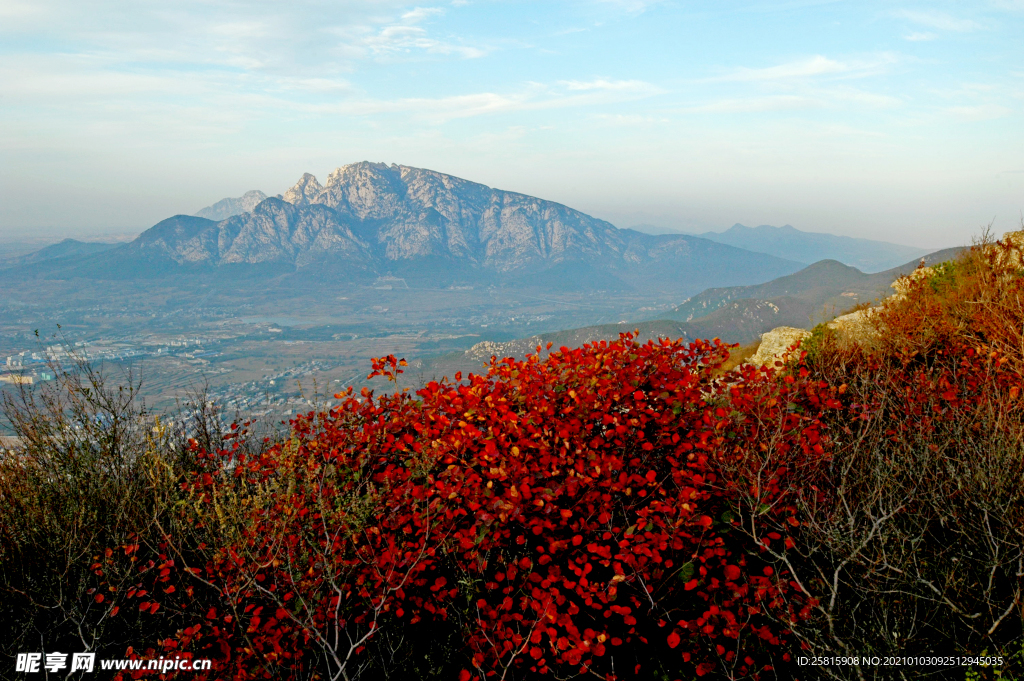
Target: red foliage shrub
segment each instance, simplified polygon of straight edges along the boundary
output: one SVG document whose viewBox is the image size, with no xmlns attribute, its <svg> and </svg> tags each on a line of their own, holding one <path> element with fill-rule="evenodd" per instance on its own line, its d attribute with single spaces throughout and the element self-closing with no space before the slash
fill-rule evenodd
<svg viewBox="0 0 1024 681">
<path fill-rule="evenodd" d="M 769 555 L 793 546 L 787 529 L 800 526 L 788 479 L 828 457 L 819 415 L 838 405 L 824 384 L 744 366 L 739 371 L 715 377 L 729 350 L 718 341 L 637 343 L 626 334 L 619 341 L 557 351 L 546 359 L 492 360 L 488 375 L 431 383 L 415 393 L 344 395 L 330 412 L 297 417 L 290 441 L 253 458 L 222 451 L 190 484 L 196 523 L 217 540 L 202 564 L 190 565 L 183 552 L 176 563 L 193 575 L 197 591 L 176 592 L 179 611 L 202 609 L 167 647 L 219 658 L 218 678 L 292 677 L 321 667 L 327 676 L 353 675 L 381 626 L 410 626 L 421 620 L 456 620 L 463 628 L 469 677 L 501 678 L 555 672 L 560 676 L 589 672 L 610 680 L 661 668 L 673 678 L 718 670 L 732 677 L 753 676 L 788 659 L 789 624 L 808 617 L 815 603 Z M 375 361 L 374 374 L 395 378 L 400 361 L 392 357 Z M 754 511 L 742 519 L 733 512 L 741 497 Z"/>
</svg>

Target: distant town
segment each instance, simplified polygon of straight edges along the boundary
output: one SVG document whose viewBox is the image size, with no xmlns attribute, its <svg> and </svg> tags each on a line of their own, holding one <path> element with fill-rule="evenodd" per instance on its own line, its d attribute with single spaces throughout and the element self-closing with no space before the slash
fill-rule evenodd
<svg viewBox="0 0 1024 681">
<path fill-rule="evenodd" d="M 81 341 L 65 344 L 51 344 L 39 351 L 25 350 L 6 357 L 0 382 L 11 384 L 29 384 L 54 380 L 54 366 L 70 365 L 80 361 L 89 362 L 111 361 L 118 362 L 145 357 L 174 356 L 191 359 L 215 356 L 220 354 L 214 350 L 207 349 L 215 340 L 195 337 L 191 338 L 182 338 L 174 340 L 111 340 Z"/>
</svg>

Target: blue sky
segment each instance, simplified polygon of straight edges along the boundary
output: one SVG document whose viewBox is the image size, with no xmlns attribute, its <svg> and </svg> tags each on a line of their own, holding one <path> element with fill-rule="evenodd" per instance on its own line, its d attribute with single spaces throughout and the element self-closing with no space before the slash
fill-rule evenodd
<svg viewBox="0 0 1024 681">
<path fill-rule="evenodd" d="M 1019 226 L 1024 200 L 1024 0 L 966 2 L 701 2 L 628 0 L 407 2 L 350 0 L 121 2 L 76 0 L 0 0 L 0 236 L 140 231 L 161 219 L 255 188 L 280 193 L 308 171 L 321 178 L 338 165 L 365 160 L 421 166 L 564 203 L 624 227 L 643 223 L 688 231 L 721 230 L 732 224 L 792 224 L 798 228 L 931 246 L 966 242 L 992 219 L 997 233 Z"/>
</svg>

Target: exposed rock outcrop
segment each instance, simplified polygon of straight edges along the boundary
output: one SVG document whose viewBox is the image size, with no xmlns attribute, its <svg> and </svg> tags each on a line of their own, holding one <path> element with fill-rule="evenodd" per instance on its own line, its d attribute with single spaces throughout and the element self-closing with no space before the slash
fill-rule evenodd
<svg viewBox="0 0 1024 681">
<path fill-rule="evenodd" d="M 322 193 L 323 189 L 316 177 L 309 173 L 305 173 L 299 181 L 282 195 L 282 199 L 287 202 L 297 206 L 306 206 L 313 202 Z"/>
<path fill-rule="evenodd" d="M 906 293 L 916 281 L 929 277 L 934 273 L 934 268 L 925 266 L 922 261 L 922 265 L 909 274 L 898 278 L 893 282 L 892 287 L 895 292 L 895 296 L 904 297 Z"/>
<path fill-rule="evenodd" d="M 840 343 L 846 344 L 861 343 L 859 344 L 869 343 L 879 334 L 876 326 L 872 323 L 871 318 L 878 308 L 873 307 L 855 311 L 838 317 L 827 323 L 826 327 L 835 331 Z"/>
<path fill-rule="evenodd" d="M 793 327 L 779 327 L 762 335 L 761 342 L 756 353 L 746 361 L 757 366 L 771 365 L 779 359 L 784 359 L 789 349 L 811 335 L 809 331 Z"/>
</svg>

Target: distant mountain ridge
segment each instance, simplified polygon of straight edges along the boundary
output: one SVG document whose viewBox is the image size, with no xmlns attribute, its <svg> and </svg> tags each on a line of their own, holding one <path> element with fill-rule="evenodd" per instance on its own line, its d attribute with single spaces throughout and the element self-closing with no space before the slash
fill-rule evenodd
<svg viewBox="0 0 1024 681">
<path fill-rule="evenodd" d="M 54 260 L 86 256 L 110 250 L 119 245 L 115 243 L 93 242 L 85 242 L 70 238 L 66 238 L 58 243 L 50 245 L 24 255 L 3 261 L 0 266 L 11 266 L 31 264 Z"/>
<path fill-rule="evenodd" d="M 797 272 L 757 285 L 709 289 L 689 299 L 669 312 L 658 315 L 659 319 L 673 320 L 690 324 L 699 329 L 742 342 L 752 341 L 764 332 L 780 326 L 808 327 L 842 313 L 859 304 L 872 303 L 891 294 L 891 284 L 895 279 L 912 271 L 922 262 L 928 265 L 951 259 L 960 251 L 959 247 L 937 251 L 883 272 L 867 273 L 833 260 L 820 261 Z"/>
<path fill-rule="evenodd" d="M 866 273 L 883 271 L 932 252 L 928 249 L 873 240 L 822 233 L 801 231 L 787 224 L 781 227 L 766 225 L 747 227 L 738 223 L 724 232 L 708 232 L 697 235 L 717 242 L 799 261 L 808 264 L 828 259 L 832 259 L 857 268 Z"/>
<path fill-rule="evenodd" d="M 200 273 L 243 269 L 257 276 L 292 272 L 324 279 L 361 279 L 393 274 L 434 286 L 461 281 L 590 290 L 660 289 L 692 293 L 712 285 L 753 283 L 798 270 L 801 263 L 757 253 L 689 235 L 650 235 L 620 228 L 558 203 L 490 187 L 435 171 L 392 164 L 361 162 L 337 168 L 323 184 L 308 173 L 280 197 L 264 198 L 250 210 L 219 220 L 179 215 L 160 222 L 127 245 L 82 261 L 78 267 L 46 275 L 63 277 L 118 278 L 165 276 L 183 267 Z M 231 209 L 240 198 L 215 203 L 206 214 Z"/>
</svg>

